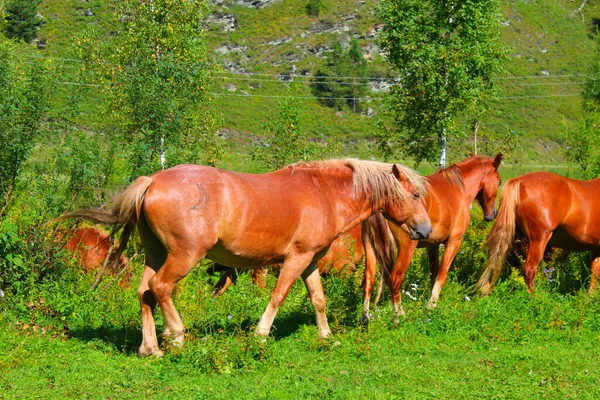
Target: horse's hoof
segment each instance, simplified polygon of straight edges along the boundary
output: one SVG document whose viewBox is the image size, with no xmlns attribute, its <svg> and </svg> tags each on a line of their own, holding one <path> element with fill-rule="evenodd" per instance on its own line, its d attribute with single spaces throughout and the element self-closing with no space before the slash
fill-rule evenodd
<svg viewBox="0 0 600 400">
<path fill-rule="evenodd" d="M 165 330 L 161 335 L 161 337 L 165 340 L 171 345 L 175 347 L 182 347 L 185 341 L 184 337 L 184 333 L 183 331 L 179 332 L 172 332 L 168 330 Z"/>
<path fill-rule="evenodd" d="M 368 328 L 370 322 L 370 318 L 369 318 L 368 314 L 362 314 L 361 319 L 361 323 L 364 327 Z"/>
<path fill-rule="evenodd" d="M 331 332 L 328 328 L 327 330 L 321 331 L 319 333 L 319 339 L 327 339 L 331 337 Z"/>
<path fill-rule="evenodd" d="M 255 334 L 258 336 L 268 337 L 270 332 L 269 330 L 262 328 L 257 327 L 255 331 Z"/>
<path fill-rule="evenodd" d="M 164 352 L 156 347 L 151 347 L 153 348 L 141 346 L 138 350 L 138 356 L 141 357 L 148 357 L 152 356 L 153 357 L 160 357 L 164 356 Z"/>
<path fill-rule="evenodd" d="M 432 310 L 436 308 L 437 307 L 437 303 L 435 302 L 429 301 L 426 306 L 429 310 Z"/>
</svg>

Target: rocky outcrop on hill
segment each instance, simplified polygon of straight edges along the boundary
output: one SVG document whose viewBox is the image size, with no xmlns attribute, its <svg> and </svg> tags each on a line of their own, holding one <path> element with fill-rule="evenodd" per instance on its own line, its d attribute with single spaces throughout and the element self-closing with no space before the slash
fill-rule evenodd
<svg viewBox="0 0 600 400">
<path fill-rule="evenodd" d="M 225 8 L 229 6 L 238 5 L 250 8 L 263 8 L 281 0 L 211 0 L 210 3 L 217 6 L 225 7 Z"/>
</svg>

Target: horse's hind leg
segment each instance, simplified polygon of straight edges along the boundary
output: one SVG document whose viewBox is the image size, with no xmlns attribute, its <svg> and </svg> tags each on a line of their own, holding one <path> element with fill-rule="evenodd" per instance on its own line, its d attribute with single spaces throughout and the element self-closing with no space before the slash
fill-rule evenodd
<svg viewBox="0 0 600 400">
<path fill-rule="evenodd" d="M 144 272 L 138 291 L 138 297 L 140 302 L 142 323 L 142 343 L 138 350 L 138 354 L 140 357 L 153 355 L 162 356 L 163 352 L 159 349 L 157 340 L 154 316 L 154 312 L 156 304 L 156 299 L 149 289 L 148 282 L 155 273 L 154 269 L 153 269 L 146 264 Z"/>
<path fill-rule="evenodd" d="M 548 232 L 540 235 L 540 237 L 530 238 L 529 248 L 526 260 L 523 268 L 524 280 L 530 292 L 533 293 L 534 282 L 538 266 L 544 255 L 546 246 L 552 235 L 552 232 Z"/>
<path fill-rule="evenodd" d="M 600 277 L 600 251 L 593 251 L 592 256 L 593 260 L 591 264 L 591 280 L 589 290 L 589 295 L 594 295 L 595 293 L 599 277 Z"/>
<path fill-rule="evenodd" d="M 220 296 L 227 290 L 229 286 L 236 282 L 237 278 L 237 271 L 233 268 L 225 267 L 221 273 L 221 276 L 219 280 L 215 285 L 212 292 L 215 298 Z"/>
<path fill-rule="evenodd" d="M 253 269 L 251 274 L 253 283 L 260 288 L 263 289 L 266 287 L 266 283 L 268 272 L 268 268 L 265 267 L 261 268 Z"/>
<path fill-rule="evenodd" d="M 331 331 L 328 325 L 325 309 L 326 309 L 326 301 L 322 285 L 319 271 L 317 267 L 317 263 L 313 262 L 301 275 L 307 289 L 311 302 L 315 309 L 319 338 L 326 338 L 331 335 Z"/>
<path fill-rule="evenodd" d="M 196 265 L 199 260 L 192 258 L 186 254 L 179 256 L 169 254 L 164 264 L 160 269 L 149 281 L 149 287 L 161 308 L 165 320 L 166 328 L 163 333 L 163 337 L 169 338 L 174 345 L 179 346 L 183 345 L 185 328 L 180 316 L 176 309 L 172 300 L 172 292 L 177 282 L 187 275 L 192 268 Z"/>
<path fill-rule="evenodd" d="M 140 302 L 142 323 L 142 342 L 138 350 L 139 357 L 153 355 L 162 356 L 163 352 L 159 349 L 158 344 L 154 316 L 154 311 L 157 303 L 156 298 L 150 289 L 149 282 L 166 260 L 166 250 L 153 232 L 148 227 L 145 220 L 142 215 L 138 229 L 145 251 L 145 269 L 138 290 L 138 297 Z"/>
</svg>

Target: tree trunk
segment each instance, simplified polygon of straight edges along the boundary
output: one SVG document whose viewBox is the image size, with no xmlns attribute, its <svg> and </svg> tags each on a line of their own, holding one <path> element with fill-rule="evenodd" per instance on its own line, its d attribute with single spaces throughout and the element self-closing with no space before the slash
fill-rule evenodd
<svg viewBox="0 0 600 400">
<path fill-rule="evenodd" d="M 440 157 L 439 168 L 441 169 L 445 168 L 446 162 L 446 158 L 447 148 L 446 150 L 447 145 L 446 128 L 443 128 L 442 136 L 441 141 L 441 148 Z"/>
</svg>

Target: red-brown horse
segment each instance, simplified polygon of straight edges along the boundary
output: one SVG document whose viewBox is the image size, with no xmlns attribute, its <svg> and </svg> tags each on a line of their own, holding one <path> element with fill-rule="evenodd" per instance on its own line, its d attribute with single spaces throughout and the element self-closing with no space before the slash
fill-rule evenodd
<svg viewBox="0 0 600 400">
<path fill-rule="evenodd" d="M 477 285 L 481 294 L 486 295 L 491 291 L 500 273 L 505 255 L 512 246 L 516 234 L 523 235 L 529 243 L 526 259 L 523 268 L 524 279 L 529 291 L 533 292 L 535 276 L 539 262 L 543 257 L 547 245 L 571 251 L 582 251 L 591 250 L 595 260 L 592 264 L 592 280 L 590 286 L 590 293 L 595 290 L 600 269 L 600 225 L 600 178 L 589 181 L 580 181 L 547 172 L 533 172 L 509 180 L 506 184 L 501 196 L 498 217 L 488 238 L 488 246 L 489 258 L 484 271 Z"/>
<path fill-rule="evenodd" d="M 80 258 L 82 267 L 88 271 L 99 270 L 103 265 L 113 246 L 113 237 L 95 227 L 87 226 L 89 227 L 80 227 L 68 232 L 65 248 L 74 254 L 77 254 Z M 121 253 L 119 261 L 118 269 L 109 269 L 109 274 L 115 275 L 128 265 L 128 259 Z M 126 272 L 120 282 L 120 286 L 125 287 L 129 286 L 129 281 L 131 276 L 131 272 Z M 58 240 L 62 240 L 65 236 L 61 235 Z"/>
<path fill-rule="evenodd" d="M 413 240 L 397 225 L 390 221 L 389 227 L 398 247 L 398 255 L 392 268 L 390 262 L 394 257 L 383 257 L 382 274 L 391 289 L 394 308 L 396 315 L 404 314 L 401 302 L 401 291 L 403 279 L 417 247 L 427 248 L 433 289 L 427 305 L 431 308 L 435 307 L 441 290 L 447 278 L 448 272 L 460 246 L 470 221 L 470 207 L 475 198 L 480 205 L 486 221 L 492 221 L 496 216 L 495 200 L 501 180 L 498 171 L 503 155 L 499 154 L 494 158 L 479 156 L 472 156 L 445 169 L 440 170 L 427 177 L 427 193 L 424 198 L 425 206 L 432 224 L 432 232 L 427 239 Z M 364 246 L 367 252 L 364 285 L 364 303 L 362 321 L 368 323 L 370 299 L 375 279 L 375 254 L 382 252 L 379 248 L 381 244 L 375 243 L 373 234 L 367 234 Z M 378 241 L 385 243 L 386 248 L 383 252 L 390 252 L 390 239 L 380 235 Z M 439 249 L 440 244 L 446 245 L 440 265 Z M 371 217 L 366 224 L 375 219 Z"/>
<path fill-rule="evenodd" d="M 277 312 L 296 279 L 302 276 L 316 313 L 319 337 L 331 335 L 325 312 L 325 300 L 316 261 L 325 254 L 335 238 L 375 213 L 381 212 L 389 219 L 404 227 L 414 239 L 429 236 L 431 226 L 421 200 L 419 186 L 424 190 L 422 178 L 405 167 L 374 162 L 346 159 L 298 164 L 270 173 L 260 175 L 241 173 L 194 165 L 183 165 L 158 172 L 150 177 L 141 177 L 117 197 L 112 211 L 97 209 L 76 211 L 62 217 L 82 217 L 124 228 L 119 251 L 124 248 L 131 233 L 137 227 L 145 252 L 145 269 L 138 291 L 141 306 L 143 339 L 137 354 L 142 356 L 163 354 L 158 345 L 154 319 L 154 307 L 159 303 L 166 325 L 164 336 L 177 346 L 184 343 L 184 326 L 171 298 L 174 286 L 201 260 L 206 257 L 218 263 L 237 268 L 255 268 L 278 263 L 283 265 L 269 303 L 256 329 L 258 335 L 268 335 Z"/>
<path fill-rule="evenodd" d="M 354 271 L 355 265 L 363 258 L 362 233 L 360 224 L 349 230 L 346 234 L 337 238 L 331 245 L 329 250 L 325 256 L 318 260 L 318 268 L 322 276 L 331 272 L 338 273 L 348 273 Z M 213 293 L 217 298 L 224 293 L 237 279 L 238 273 L 236 269 L 218 264 L 215 264 L 208 268 L 207 272 L 212 275 L 216 272 L 220 272 L 220 278 L 213 289 Z M 251 271 L 253 283 L 261 288 L 265 288 L 268 270 L 265 268 L 258 268 Z"/>
</svg>

